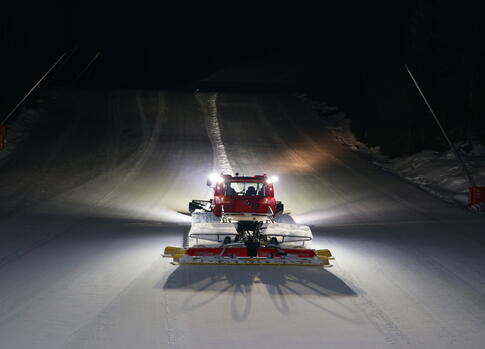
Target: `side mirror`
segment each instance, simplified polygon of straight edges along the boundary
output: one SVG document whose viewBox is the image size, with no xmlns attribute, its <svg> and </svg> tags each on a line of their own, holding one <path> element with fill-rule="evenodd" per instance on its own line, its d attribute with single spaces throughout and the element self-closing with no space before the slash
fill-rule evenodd
<svg viewBox="0 0 485 349">
<path fill-rule="evenodd" d="M 213 185 L 211 180 L 209 179 L 207 179 L 206 184 L 208 187 L 212 187 Z"/>
</svg>

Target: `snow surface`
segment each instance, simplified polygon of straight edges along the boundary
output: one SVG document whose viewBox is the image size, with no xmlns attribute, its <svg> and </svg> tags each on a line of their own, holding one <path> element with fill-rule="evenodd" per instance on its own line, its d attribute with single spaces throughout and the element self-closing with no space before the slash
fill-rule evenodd
<svg viewBox="0 0 485 349">
<path fill-rule="evenodd" d="M 459 162 L 451 150 L 441 153 L 436 151 L 426 150 L 409 156 L 394 158 L 383 156 L 378 146 L 371 147 L 359 141 L 352 132 L 350 128 L 350 121 L 343 112 L 339 112 L 336 107 L 330 107 L 326 103 L 313 101 L 303 95 L 299 97 L 320 114 L 325 116 L 327 126 L 332 132 L 338 141 L 353 150 L 366 156 L 377 165 L 417 185 L 421 188 L 435 195 L 448 202 L 464 206 L 468 206 L 468 196 L 470 184 Z M 477 186 L 485 187 L 485 146 L 477 142 L 469 143 L 457 142 L 454 146 L 461 154 L 468 166 Z"/>
<path fill-rule="evenodd" d="M 0 348 L 227 348 L 309 347 L 352 348 L 482 348 L 484 343 L 485 303 L 485 218 L 448 204 L 376 166 L 340 144 L 313 111 L 297 99 L 287 95 L 217 93 L 216 108 L 208 109 L 214 94 L 162 91 L 78 91 L 67 97 L 61 94 L 41 125 L 0 169 Z M 207 199 L 206 175 L 220 164 L 206 126 L 213 115 L 209 110 L 216 111 L 224 149 L 233 171 L 249 174 L 266 173 L 280 176 L 276 194 L 298 224 L 310 225 L 314 236 L 313 248 L 329 248 L 336 258 L 333 269 L 267 267 L 175 266 L 159 256 L 165 246 L 182 246 L 190 226 L 190 217 L 185 214 L 189 199 Z"/>
</svg>

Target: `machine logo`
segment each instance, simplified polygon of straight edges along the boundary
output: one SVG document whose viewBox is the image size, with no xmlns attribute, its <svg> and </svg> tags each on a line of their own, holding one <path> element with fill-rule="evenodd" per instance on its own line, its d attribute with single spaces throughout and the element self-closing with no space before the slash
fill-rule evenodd
<svg viewBox="0 0 485 349">
<path fill-rule="evenodd" d="M 249 200 L 247 200 L 246 199 L 245 204 L 249 207 L 255 208 L 257 205 L 258 204 Z"/>
</svg>

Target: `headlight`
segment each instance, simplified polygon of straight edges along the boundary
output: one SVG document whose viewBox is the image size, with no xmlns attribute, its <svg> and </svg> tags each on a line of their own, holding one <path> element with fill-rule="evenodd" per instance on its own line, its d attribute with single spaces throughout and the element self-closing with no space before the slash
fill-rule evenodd
<svg viewBox="0 0 485 349">
<path fill-rule="evenodd" d="M 271 176 L 271 177 L 267 179 L 267 183 L 270 184 L 278 182 L 279 178 L 276 176 Z"/>
<path fill-rule="evenodd" d="M 220 176 L 216 173 L 213 173 L 209 174 L 208 178 L 211 182 L 215 183 L 218 179 Z"/>
<path fill-rule="evenodd" d="M 213 186 L 217 183 L 221 184 L 222 183 L 224 182 L 224 178 L 218 174 L 216 173 L 212 173 L 210 174 L 209 174 L 207 183 L 208 183 L 209 186 Z"/>
</svg>

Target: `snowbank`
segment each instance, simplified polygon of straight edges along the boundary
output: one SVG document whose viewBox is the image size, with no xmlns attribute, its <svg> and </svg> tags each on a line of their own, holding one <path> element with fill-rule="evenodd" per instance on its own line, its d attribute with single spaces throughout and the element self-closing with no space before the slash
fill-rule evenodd
<svg viewBox="0 0 485 349">
<path fill-rule="evenodd" d="M 420 186 L 424 189 L 449 202 L 464 205 L 468 205 L 468 189 L 470 185 L 460 165 L 451 150 L 443 153 L 428 150 L 406 157 L 392 159 L 382 165 L 387 169 Z M 478 186 L 485 186 L 485 146 L 476 143 L 469 146 L 470 150 L 466 151 L 466 144 L 455 144 L 461 153 L 467 163 Z"/>
<path fill-rule="evenodd" d="M 0 151 L 0 166 L 4 164 L 19 145 L 26 139 L 33 129 L 36 124 L 41 120 L 46 111 L 41 109 L 24 108 L 7 123 L 7 143 L 6 148 Z"/>
<path fill-rule="evenodd" d="M 308 104 L 325 120 L 327 128 L 331 131 L 337 140 L 353 151 L 359 152 L 375 164 L 385 170 L 395 174 L 417 185 L 421 188 L 448 202 L 464 206 L 468 205 L 468 193 L 470 185 L 460 165 L 451 150 L 443 153 L 427 150 L 405 157 L 389 158 L 381 154 L 379 147 L 370 147 L 358 140 L 350 129 L 350 121 L 345 114 L 334 107 L 329 106 L 325 103 L 313 101 L 304 95 L 297 96 Z M 454 144 L 468 165 L 478 186 L 485 186 L 485 146 L 478 143 L 461 142 Z"/>
</svg>

